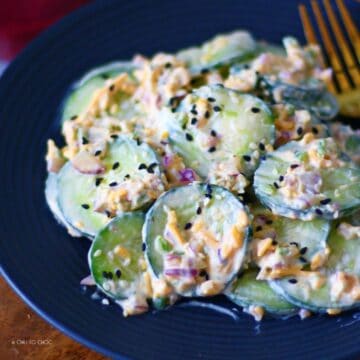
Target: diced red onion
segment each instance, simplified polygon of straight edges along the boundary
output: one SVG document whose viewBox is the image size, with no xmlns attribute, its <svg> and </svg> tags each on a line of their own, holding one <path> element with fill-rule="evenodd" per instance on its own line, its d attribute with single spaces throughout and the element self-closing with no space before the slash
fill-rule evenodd
<svg viewBox="0 0 360 360">
<path fill-rule="evenodd" d="M 174 268 L 170 269 L 165 269 L 164 273 L 165 273 L 166 276 L 183 277 L 194 277 L 198 274 L 198 270 L 193 268 L 185 269 L 187 268 Z"/>
<path fill-rule="evenodd" d="M 90 275 L 88 275 L 88 276 L 84 278 L 80 281 L 80 285 L 91 286 L 97 285 L 96 284 L 92 276 Z"/>
<path fill-rule="evenodd" d="M 180 179 L 181 182 L 184 183 L 192 182 L 196 180 L 196 175 L 194 171 L 190 168 L 186 168 L 179 171 Z"/>
<path fill-rule="evenodd" d="M 171 164 L 173 160 L 173 156 L 171 155 L 165 155 L 163 159 L 163 163 L 165 167 L 169 167 Z"/>
</svg>

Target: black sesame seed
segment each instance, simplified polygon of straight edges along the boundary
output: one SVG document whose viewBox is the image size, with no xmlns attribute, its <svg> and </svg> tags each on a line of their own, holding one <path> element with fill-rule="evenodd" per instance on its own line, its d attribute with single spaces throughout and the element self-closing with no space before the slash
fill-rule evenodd
<svg viewBox="0 0 360 360">
<path fill-rule="evenodd" d="M 315 210 L 316 214 L 321 215 L 323 215 L 323 211 L 321 209 L 317 208 Z"/>
<path fill-rule="evenodd" d="M 297 282 L 297 280 L 295 279 L 289 279 L 288 282 L 292 284 L 296 284 Z"/>
<path fill-rule="evenodd" d="M 96 178 L 95 182 L 95 186 L 99 186 L 103 179 L 104 178 Z"/>
<path fill-rule="evenodd" d="M 207 280 L 209 279 L 209 276 L 207 272 L 205 271 L 207 270 L 202 270 L 199 272 L 199 276 L 202 277 L 204 277 L 206 281 Z"/>
<path fill-rule="evenodd" d="M 209 97 L 206 99 L 210 102 L 215 102 L 216 101 L 215 98 L 211 97 Z"/>
<path fill-rule="evenodd" d="M 85 145 L 89 143 L 88 139 L 86 137 L 82 137 L 82 144 L 83 144 Z"/>
<path fill-rule="evenodd" d="M 214 146 L 213 146 L 209 148 L 208 151 L 209 152 L 211 153 L 216 151 L 216 147 Z"/>
<path fill-rule="evenodd" d="M 135 139 L 138 146 L 142 145 L 141 144 L 141 140 L 138 138 Z"/>
<path fill-rule="evenodd" d="M 191 134 L 187 133 L 185 135 L 187 141 L 192 141 L 193 140 L 193 136 Z"/>
<path fill-rule="evenodd" d="M 98 156 L 103 152 L 101 150 L 97 150 L 94 155 L 97 156 Z"/>
<path fill-rule="evenodd" d="M 109 76 L 106 74 L 102 74 L 101 77 L 105 80 L 109 79 Z"/>
<path fill-rule="evenodd" d="M 192 227 L 192 223 L 186 223 L 184 227 L 185 230 L 188 230 Z"/>
<path fill-rule="evenodd" d="M 145 251 L 146 249 L 146 243 L 142 243 L 142 251 Z"/>
<path fill-rule="evenodd" d="M 280 188 L 278 184 L 276 183 L 278 182 L 274 182 L 273 184 L 276 189 L 279 189 Z"/>
<path fill-rule="evenodd" d="M 117 169 L 120 165 L 119 162 L 115 162 L 112 167 L 113 170 Z"/>
<path fill-rule="evenodd" d="M 148 173 L 154 173 L 154 171 L 155 167 L 159 164 L 155 163 L 153 163 L 149 165 L 147 169 Z"/>
<path fill-rule="evenodd" d="M 300 258 L 299 256 L 299 260 L 304 263 L 307 263 L 308 262 L 307 259 L 301 256 Z"/>
<path fill-rule="evenodd" d="M 216 137 L 217 135 L 217 134 L 215 130 L 211 130 L 211 133 L 210 131 L 211 136 Z"/>
<path fill-rule="evenodd" d="M 279 176 L 279 181 L 282 182 L 284 180 L 284 176 L 282 175 Z"/>
<path fill-rule="evenodd" d="M 299 164 L 293 164 L 289 166 L 291 167 L 289 168 L 294 169 L 299 167 Z"/>
<path fill-rule="evenodd" d="M 107 278 L 107 273 L 108 272 L 104 271 L 103 270 L 102 275 L 104 278 Z"/>
<path fill-rule="evenodd" d="M 197 119 L 195 117 L 191 119 L 191 124 L 194 125 L 197 123 Z"/>
<path fill-rule="evenodd" d="M 198 207 L 196 211 L 196 212 L 199 216 L 202 212 L 202 208 L 200 207 Z"/>
<path fill-rule="evenodd" d="M 302 247 L 304 248 L 301 248 L 299 252 L 300 252 L 301 255 L 303 255 L 307 252 L 308 248 L 306 247 Z"/>
<path fill-rule="evenodd" d="M 109 86 L 109 90 L 112 91 L 115 89 L 115 85 L 113 84 Z"/>
<path fill-rule="evenodd" d="M 207 193 L 206 192 L 205 197 L 206 197 L 210 199 L 212 198 L 212 195 Z"/>
<path fill-rule="evenodd" d="M 275 239 L 274 241 L 273 239 L 272 244 L 274 246 L 278 245 L 278 243 Z"/>
<path fill-rule="evenodd" d="M 312 131 L 314 135 L 315 133 L 315 135 L 319 133 L 318 129 L 316 127 L 312 127 Z"/>
<path fill-rule="evenodd" d="M 171 111 L 171 112 L 175 113 L 173 112 L 176 112 L 176 108 L 172 108 Z"/>
<path fill-rule="evenodd" d="M 322 205 L 326 205 L 329 204 L 332 200 L 329 198 L 327 198 L 320 201 L 321 206 Z"/>
<path fill-rule="evenodd" d="M 91 207 L 87 204 L 82 204 L 81 207 L 87 210 L 88 209 Z"/>
<path fill-rule="evenodd" d="M 77 119 L 78 115 L 74 115 L 69 119 L 72 120 L 73 120 Z"/>
<path fill-rule="evenodd" d="M 119 278 L 120 278 L 122 274 L 121 270 L 119 269 L 117 269 L 115 273 L 118 279 Z"/>
<path fill-rule="evenodd" d="M 105 213 L 108 218 L 111 218 L 111 213 L 110 212 L 106 210 Z"/>
<path fill-rule="evenodd" d="M 198 114 L 197 110 L 193 108 L 190 112 L 194 115 L 198 115 Z"/>
<path fill-rule="evenodd" d="M 273 224 L 273 221 L 272 220 L 268 220 L 267 219 L 266 224 L 269 225 Z"/>
<path fill-rule="evenodd" d="M 255 229 L 256 233 L 257 232 L 262 230 L 262 226 L 257 226 Z"/>
<path fill-rule="evenodd" d="M 300 127 L 298 128 L 297 129 L 297 134 L 300 135 L 303 133 L 303 129 L 304 128 Z"/>
<path fill-rule="evenodd" d="M 118 185 L 118 183 L 116 182 L 112 182 L 108 185 L 111 187 L 114 187 Z"/>
<path fill-rule="evenodd" d="M 204 115 L 204 117 L 208 119 L 210 116 L 210 112 L 208 111 L 206 111 Z"/>
<path fill-rule="evenodd" d="M 107 274 L 108 278 L 109 279 L 113 279 L 113 273 L 109 271 Z"/>
<path fill-rule="evenodd" d="M 175 104 L 177 100 L 177 98 L 175 97 L 171 97 L 169 100 L 169 105 L 171 106 L 175 105 Z"/>
<path fill-rule="evenodd" d="M 147 169 L 147 168 L 146 164 L 142 163 L 138 166 L 138 170 L 142 170 Z"/>
<path fill-rule="evenodd" d="M 168 62 L 166 63 L 165 64 L 165 68 L 171 68 L 172 66 L 173 65 L 169 62 Z"/>
<path fill-rule="evenodd" d="M 130 177 L 129 173 L 128 175 L 127 173 L 124 177 L 124 179 L 129 179 Z"/>
<path fill-rule="evenodd" d="M 217 112 L 221 111 L 221 108 L 218 106 L 214 106 L 213 109 L 216 113 Z"/>
<path fill-rule="evenodd" d="M 112 134 L 110 137 L 114 139 L 117 139 L 119 136 L 116 134 Z"/>
<path fill-rule="evenodd" d="M 208 184 L 210 183 L 206 184 L 206 192 L 210 194 L 211 194 L 213 190 L 210 184 Z"/>
<path fill-rule="evenodd" d="M 261 151 L 265 151 L 265 145 L 263 143 L 259 143 L 259 148 Z"/>
<path fill-rule="evenodd" d="M 201 74 L 207 74 L 209 71 L 210 70 L 206 68 L 202 68 L 204 69 L 201 69 Z"/>
<path fill-rule="evenodd" d="M 295 245 L 293 246 L 299 247 L 299 244 L 296 242 L 290 242 L 290 245 Z"/>
<path fill-rule="evenodd" d="M 253 113 L 259 113 L 260 111 L 260 109 L 256 107 L 252 107 L 251 110 Z"/>
<path fill-rule="evenodd" d="M 247 162 L 250 162 L 251 161 L 251 157 L 247 155 L 243 155 L 243 159 Z"/>
</svg>

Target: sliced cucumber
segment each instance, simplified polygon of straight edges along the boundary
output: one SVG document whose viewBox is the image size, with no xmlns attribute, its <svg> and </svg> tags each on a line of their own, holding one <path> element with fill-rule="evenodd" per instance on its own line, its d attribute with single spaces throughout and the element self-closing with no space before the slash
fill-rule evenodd
<svg viewBox="0 0 360 360">
<path fill-rule="evenodd" d="M 89 104 L 94 91 L 104 86 L 107 79 L 116 77 L 119 73 L 125 72 L 131 74 L 135 67 L 133 63 L 129 62 L 115 62 L 97 68 L 84 75 L 73 87 L 65 100 L 62 111 L 62 122 L 70 119 L 82 113 L 86 109 Z"/>
<path fill-rule="evenodd" d="M 264 151 L 265 145 L 274 143 L 275 133 L 272 113 L 266 104 L 258 98 L 218 86 L 205 86 L 198 89 L 184 99 L 175 113 L 168 113 L 165 121 L 170 135 L 169 140 L 171 145 L 183 158 L 187 166 L 192 168 L 205 180 L 219 163 L 231 161 L 237 164 L 237 170 L 251 175 L 257 165 L 262 152 L 259 148 L 259 143 Z"/>
<path fill-rule="evenodd" d="M 360 129 L 353 130 L 350 126 L 342 124 L 337 122 L 331 124 L 331 134 L 339 147 L 348 155 L 355 164 L 360 165 Z"/>
<path fill-rule="evenodd" d="M 303 272 L 298 275 L 273 281 L 271 283 L 272 288 L 279 294 L 284 297 L 289 301 L 300 307 L 319 312 L 327 312 L 332 309 L 343 310 L 359 306 L 360 304 L 360 283 L 359 279 L 360 273 L 360 243 L 359 228 L 357 228 L 357 236 L 355 232 L 352 237 L 346 239 L 339 229 L 342 225 L 338 228 L 334 224 L 328 240 L 328 244 L 330 248 L 330 256 L 324 267 L 320 268 L 317 272 Z"/>
<path fill-rule="evenodd" d="M 293 313 L 295 314 L 297 310 L 295 306 L 285 300 L 275 292 L 272 290 L 267 281 L 261 280 L 257 280 L 256 278 L 258 271 L 254 269 L 247 270 L 226 290 L 225 295 L 236 304 L 243 307 L 247 307 L 252 305 L 261 307 L 271 314 L 280 315 L 289 315 Z"/>
<path fill-rule="evenodd" d="M 78 164 L 78 159 L 84 153 L 79 154 L 61 169 L 58 180 L 58 199 L 59 205 L 67 221 L 86 236 L 92 237 L 110 221 L 109 216 L 113 216 L 125 211 L 132 211 L 148 205 L 163 191 L 162 175 L 156 155 L 147 143 L 138 144 L 135 140 L 120 135 L 119 138 L 110 143 L 104 155 L 100 155 L 98 168 L 87 169 L 87 164 Z M 91 155 L 93 159 L 97 157 Z"/>
<path fill-rule="evenodd" d="M 323 87 L 325 86 L 296 86 L 277 81 L 273 82 L 264 77 L 263 81 L 268 83 L 267 89 L 271 88 L 272 93 L 276 92 L 277 100 L 281 100 L 283 102 L 289 103 L 300 109 L 307 109 L 316 117 L 322 120 L 331 120 L 339 113 L 339 107 L 336 98 Z"/>
<path fill-rule="evenodd" d="M 309 220 L 318 217 L 333 219 L 349 214 L 354 211 L 360 206 L 360 170 L 352 163 L 342 159 L 342 155 L 331 138 L 310 141 L 309 143 L 304 140 L 299 142 L 293 141 L 281 147 L 269 154 L 256 171 L 254 179 L 254 187 L 256 195 L 264 205 L 268 207 L 276 214 L 292 218 L 298 218 L 304 220 Z M 314 166 L 314 161 L 324 165 Z"/>
<path fill-rule="evenodd" d="M 66 220 L 59 207 L 57 200 L 58 193 L 57 182 L 57 174 L 55 173 L 49 172 L 48 175 L 45 186 L 45 197 L 49 208 L 58 222 L 65 227 L 72 236 L 78 237 L 82 235 L 70 225 Z"/>
<path fill-rule="evenodd" d="M 155 276 L 164 279 L 171 284 L 177 293 L 184 296 L 208 296 L 220 293 L 229 281 L 231 281 L 241 268 L 244 258 L 249 234 L 248 215 L 242 203 L 226 189 L 213 185 L 193 183 L 193 184 L 172 189 L 161 196 L 147 214 L 143 232 L 143 238 L 146 245 L 146 258 Z"/>
<path fill-rule="evenodd" d="M 232 33 L 223 35 L 219 35 L 201 45 L 201 47 L 194 47 L 187 49 L 185 49 L 177 53 L 177 57 L 184 62 L 194 71 L 200 71 L 203 69 L 208 69 L 217 66 L 225 65 L 243 59 L 252 57 L 255 52 L 257 47 L 254 39 L 248 32 L 242 31 L 237 31 Z"/>
<path fill-rule="evenodd" d="M 330 229 L 330 223 L 323 219 L 316 219 L 309 221 L 304 221 L 273 215 L 270 210 L 266 209 L 259 205 L 251 206 L 251 213 L 253 217 L 252 225 L 254 242 L 258 239 L 272 238 L 274 244 L 273 254 L 264 258 L 257 258 L 257 247 L 253 248 L 252 259 L 256 264 L 262 268 L 266 268 L 270 271 L 277 264 L 283 264 L 289 267 L 294 266 L 301 268 L 308 266 L 315 255 L 327 252 L 327 239 Z"/>
<path fill-rule="evenodd" d="M 104 228 L 98 233 L 89 251 L 88 258 L 92 276 L 99 288 L 107 295 L 117 300 L 128 298 L 144 290 L 140 287 L 144 270 L 140 263 L 143 257 L 141 232 L 144 221 L 144 214 L 140 212 L 134 212 L 132 213 L 125 213 L 115 218 Z"/>
</svg>

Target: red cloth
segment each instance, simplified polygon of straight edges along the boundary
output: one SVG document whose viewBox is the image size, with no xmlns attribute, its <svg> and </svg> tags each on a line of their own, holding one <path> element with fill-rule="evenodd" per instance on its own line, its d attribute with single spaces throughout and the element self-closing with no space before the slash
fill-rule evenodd
<svg viewBox="0 0 360 360">
<path fill-rule="evenodd" d="M 87 0 L 0 0 L 0 60 L 11 60 L 26 44 L 40 32 L 57 20 L 81 5 L 89 1 Z"/>
</svg>

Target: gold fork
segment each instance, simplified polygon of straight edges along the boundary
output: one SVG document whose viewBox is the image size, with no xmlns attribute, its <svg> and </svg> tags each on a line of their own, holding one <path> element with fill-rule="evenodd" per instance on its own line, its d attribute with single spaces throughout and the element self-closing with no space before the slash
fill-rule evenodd
<svg viewBox="0 0 360 360">
<path fill-rule="evenodd" d="M 319 5 L 316 0 L 312 0 L 311 5 L 328 60 L 328 65 L 333 68 L 333 78 L 328 87 L 331 92 L 335 94 L 340 106 L 340 114 L 347 116 L 360 118 L 360 72 L 359 68 L 360 56 L 360 37 L 359 32 L 344 3 L 343 0 L 336 0 L 336 4 L 338 8 L 341 18 L 350 40 L 350 45 L 344 35 L 337 17 L 333 9 L 329 0 L 323 0 L 323 4 L 330 24 L 330 31 L 327 27 Z M 304 4 L 299 4 L 299 12 L 304 31 L 305 36 L 309 44 L 319 44 L 307 10 Z M 334 36 L 338 47 L 333 44 L 333 36 Z M 340 50 L 341 57 L 337 49 Z"/>
</svg>

